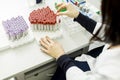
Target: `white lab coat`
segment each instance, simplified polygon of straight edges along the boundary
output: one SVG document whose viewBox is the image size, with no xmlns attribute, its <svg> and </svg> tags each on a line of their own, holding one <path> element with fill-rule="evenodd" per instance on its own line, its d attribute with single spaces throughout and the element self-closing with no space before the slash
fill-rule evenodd
<svg viewBox="0 0 120 80">
<path fill-rule="evenodd" d="M 96 58 L 94 58 L 88 55 L 83 54 L 82 56 L 76 58 L 76 60 L 81 61 L 87 61 L 91 69 L 91 71 L 84 72 L 80 69 L 78 67 L 74 66 L 71 67 L 67 70 L 66 75 L 67 80 L 120 80 L 120 47 L 111 49 L 109 49 L 107 48 L 111 45 L 106 44 L 101 54 Z M 97 30 L 98 28 L 97 26 L 97 29 L 94 30 Z M 95 32 L 97 31 L 93 31 Z"/>
</svg>

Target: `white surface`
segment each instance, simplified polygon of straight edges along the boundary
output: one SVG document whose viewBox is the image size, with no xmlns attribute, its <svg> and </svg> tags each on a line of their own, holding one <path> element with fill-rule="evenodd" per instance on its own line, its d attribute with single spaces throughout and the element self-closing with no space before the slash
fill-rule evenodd
<svg viewBox="0 0 120 80">
<path fill-rule="evenodd" d="M 0 80 L 2 80 L 15 75 L 21 72 L 29 70 L 35 68 L 39 66 L 47 63 L 53 60 L 53 58 L 40 51 L 40 47 L 35 40 L 34 42 L 27 44 L 24 45 L 24 46 L 13 48 L 15 49 L 10 49 L 0 52 Z M 29 8 L 27 2 L 27 0 L 2 0 L 0 3 L 0 11 L 1 9 L 0 18 L 0 22 L 4 19 L 11 17 L 20 15 L 23 16 L 28 22 Z M 59 39 L 55 39 L 61 43 L 65 51 L 65 53 L 69 53 L 81 48 L 86 47 L 88 45 L 89 41 L 90 35 L 87 31 L 83 30 L 77 33 L 73 36 L 68 35 L 64 29 L 63 30 L 63 37 Z M 54 1 L 48 1 L 49 5 Z M 2 27 L 1 23 L 0 26 L 1 27 Z M 61 26 L 65 27 L 64 25 Z M 6 6 L 7 4 L 7 8 Z M 0 30 L 2 30 L 1 28 Z"/>
<path fill-rule="evenodd" d="M 35 41 L 32 43 L 28 44 L 21 47 L 18 47 L 13 49 L 7 50 L 3 52 L 1 52 L 0 57 L 0 80 L 14 75 L 21 72 L 32 68 L 35 67 L 42 65 L 52 60 L 53 58 L 47 55 L 40 51 L 40 47 Z M 88 40 L 87 36 L 85 36 L 83 32 L 82 32 L 78 34 L 81 34 L 78 36 L 81 36 L 76 38 L 77 39 L 79 39 L 79 41 L 75 41 L 75 38 L 73 38 L 68 36 L 69 35 L 65 35 L 60 39 L 56 41 L 59 41 L 61 43 L 66 53 L 68 52 L 68 53 L 73 51 L 84 47 L 88 45 L 89 38 Z M 63 33 L 65 34 L 65 32 Z"/>
</svg>

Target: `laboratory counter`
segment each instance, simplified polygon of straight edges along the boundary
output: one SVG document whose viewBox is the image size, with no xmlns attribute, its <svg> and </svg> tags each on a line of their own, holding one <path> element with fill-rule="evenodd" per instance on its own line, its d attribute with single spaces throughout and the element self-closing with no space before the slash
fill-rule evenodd
<svg viewBox="0 0 120 80">
<path fill-rule="evenodd" d="M 52 75 L 55 70 L 56 65 L 55 63 L 55 59 L 49 56 L 41 51 L 40 48 L 41 47 L 39 43 L 35 38 L 34 40 L 27 44 L 22 45 L 18 47 L 12 48 L 7 49 L 3 51 L 0 51 L 0 80 L 8 80 L 13 77 L 14 79 L 19 80 L 47 80 L 47 78 L 45 78 L 45 74 L 47 73 L 51 73 L 46 75 L 48 76 L 52 76 Z M 83 53 L 87 51 L 89 45 L 89 41 L 91 36 L 91 34 L 85 30 L 82 26 L 78 26 L 80 30 L 81 31 L 71 34 L 69 34 L 65 28 L 66 27 L 63 22 L 61 25 L 62 35 L 60 38 L 56 38 L 55 40 L 61 43 L 65 51 L 65 54 L 70 54 L 74 57 Z M 7 1 L 9 0 L 5 0 L 0 3 L 1 7 L 0 6 L 1 11 L 0 16 L 0 21 L 5 20 L 5 19 L 19 15 L 22 15 L 29 24 L 28 20 L 29 12 L 34 9 L 34 8 L 28 5 L 28 1 L 30 0 L 15 0 Z M 78 53 L 80 54 L 71 54 L 76 51 L 78 50 L 80 50 L 82 51 Z M 51 5 L 52 1 L 48 2 L 46 2 L 46 4 Z M 40 76 L 40 77 L 34 77 L 40 74 L 37 73 L 42 73 Z M 38 4 L 40 5 L 36 5 L 36 7 L 38 7 L 43 4 Z M 0 27 L 2 27 L 2 24 L 0 24 Z M 0 29 L 2 33 L 2 31 L 4 29 Z M 6 9 L 6 5 L 8 6 Z M 4 9 L 2 8 L 5 7 Z M 51 72 L 52 70 L 53 72 Z M 35 76 L 33 77 L 31 76 Z M 18 7 L 15 7 L 16 6 Z"/>
</svg>

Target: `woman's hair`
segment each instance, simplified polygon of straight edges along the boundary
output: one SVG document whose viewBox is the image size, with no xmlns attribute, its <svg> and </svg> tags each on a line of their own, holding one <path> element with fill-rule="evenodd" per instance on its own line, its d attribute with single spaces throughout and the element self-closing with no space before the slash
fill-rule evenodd
<svg viewBox="0 0 120 80">
<path fill-rule="evenodd" d="M 113 45 L 111 46 L 119 45 L 120 43 L 120 0 L 102 0 L 101 10 L 102 14 L 102 23 L 101 27 L 96 33 L 93 37 L 92 39 L 102 40 L 102 41 L 106 43 L 110 43 Z M 104 34 L 102 39 L 99 37 L 98 36 L 102 28 L 103 28 L 105 33 Z"/>
</svg>

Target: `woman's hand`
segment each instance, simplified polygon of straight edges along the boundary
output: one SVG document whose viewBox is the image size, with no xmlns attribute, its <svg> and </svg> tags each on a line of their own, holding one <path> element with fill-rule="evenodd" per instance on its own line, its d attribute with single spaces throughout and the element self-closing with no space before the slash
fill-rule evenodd
<svg viewBox="0 0 120 80">
<path fill-rule="evenodd" d="M 58 9 L 57 11 L 57 15 L 64 15 L 68 16 L 72 18 L 76 18 L 79 14 L 79 11 L 76 9 L 75 8 L 71 3 L 62 3 L 57 5 Z M 65 7 L 66 11 L 62 12 L 59 11 L 62 9 L 64 9 Z"/>
<path fill-rule="evenodd" d="M 61 45 L 58 43 L 54 41 L 47 36 L 46 37 L 41 39 L 40 42 L 40 43 L 42 46 L 41 50 L 51 56 L 57 59 L 58 58 L 65 53 L 64 52 L 64 51 Z"/>
</svg>

